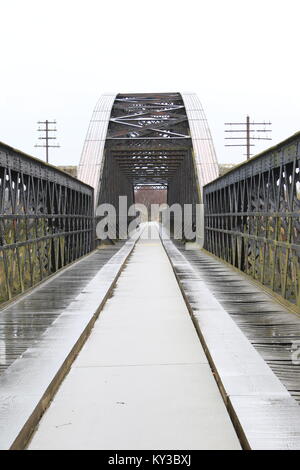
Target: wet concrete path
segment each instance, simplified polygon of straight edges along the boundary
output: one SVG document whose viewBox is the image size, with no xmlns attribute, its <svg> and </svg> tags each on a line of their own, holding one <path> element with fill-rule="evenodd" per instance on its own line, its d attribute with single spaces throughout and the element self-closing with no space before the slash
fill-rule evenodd
<svg viewBox="0 0 300 470">
<path fill-rule="evenodd" d="M 171 267 L 160 240 L 156 239 L 139 240 L 119 279 L 111 297 L 107 302 L 88 339 L 45 414 L 30 444 L 28 449 L 239 449 L 240 445 L 199 340 Z"/>
<path fill-rule="evenodd" d="M 97 250 L 64 269 L 59 272 L 23 297 L 0 311 L 0 374 L 7 370 L 16 360 L 20 358 L 25 351 L 37 344 L 41 340 L 44 333 L 59 317 L 65 310 L 84 289 L 97 273 L 121 247 L 124 243 L 120 242 L 114 245 L 107 246 Z"/>
</svg>

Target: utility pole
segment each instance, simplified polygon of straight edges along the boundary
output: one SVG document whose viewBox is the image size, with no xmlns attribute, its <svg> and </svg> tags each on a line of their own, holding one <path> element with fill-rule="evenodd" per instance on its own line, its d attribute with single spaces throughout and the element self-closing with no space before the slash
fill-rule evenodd
<svg viewBox="0 0 300 470">
<path fill-rule="evenodd" d="M 253 147 L 255 144 L 250 143 L 254 140 L 272 140 L 271 137 L 257 137 L 252 133 L 257 132 L 271 132 L 271 130 L 265 126 L 270 126 L 272 122 L 250 122 L 250 118 L 247 114 L 245 122 L 229 123 L 225 123 L 225 125 L 232 126 L 246 126 L 238 129 L 233 129 L 225 130 L 225 132 L 231 133 L 243 133 L 238 138 L 237 136 L 231 137 L 225 137 L 225 140 L 246 140 L 246 144 L 239 143 L 237 144 L 225 144 L 226 147 L 234 147 L 232 146 L 241 147 L 246 147 L 246 152 L 247 160 L 250 159 L 251 154 L 250 153 L 250 147 Z M 253 126 L 264 126 L 264 128 L 254 129 Z"/>
<path fill-rule="evenodd" d="M 50 121 L 47 120 L 43 121 L 38 121 L 38 124 L 44 126 L 42 129 L 39 125 L 38 132 L 42 132 L 45 134 L 38 138 L 40 140 L 45 140 L 45 144 L 40 145 L 36 144 L 35 147 L 41 147 L 46 148 L 46 162 L 49 163 L 49 148 L 58 148 L 61 146 L 58 144 L 51 144 L 50 145 L 49 140 L 56 140 L 56 136 L 54 135 L 49 135 L 49 133 L 56 132 L 58 132 L 57 131 L 56 127 L 52 128 L 51 129 L 51 125 L 56 125 L 56 120 Z"/>
</svg>

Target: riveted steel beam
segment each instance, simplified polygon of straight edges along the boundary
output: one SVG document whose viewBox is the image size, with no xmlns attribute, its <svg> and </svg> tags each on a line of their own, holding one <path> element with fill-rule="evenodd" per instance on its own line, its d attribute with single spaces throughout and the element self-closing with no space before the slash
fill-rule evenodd
<svg viewBox="0 0 300 470">
<path fill-rule="evenodd" d="M 0 145 L 0 302 L 7 301 L 30 288 L 59 269 L 91 251 L 94 245 L 93 189 L 89 186 L 52 166 L 1 143 Z"/>
<path fill-rule="evenodd" d="M 292 303 L 300 312 L 300 132 L 246 162 L 234 168 L 223 176 L 213 181 L 204 187 L 205 216 L 205 229 L 206 233 L 205 246 L 207 250 L 213 253 L 252 277 L 274 292 L 286 301 Z"/>
</svg>

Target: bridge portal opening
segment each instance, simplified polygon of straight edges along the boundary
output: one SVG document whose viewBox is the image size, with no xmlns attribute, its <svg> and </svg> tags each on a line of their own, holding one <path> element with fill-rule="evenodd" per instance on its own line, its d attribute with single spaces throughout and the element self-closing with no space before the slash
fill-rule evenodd
<svg viewBox="0 0 300 470">
<path fill-rule="evenodd" d="M 108 126 L 104 150 L 104 158 L 102 178 L 97 204 L 109 203 L 117 207 L 119 196 L 127 196 L 128 204 L 142 203 L 148 206 L 152 203 L 166 203 L 171 206 L 176 203 L 181 205 L 188 204 L 196 205 L 200 200 L 193 154 L 193 148 L 188 119 L 182 98 L 179 93 L 166 93 L 152 94 L 118 94 L 113 104 Z"/>
<path fill-rule="evenodd" d="M 163 205 L 167 204 L 167 186 L 153 185 L 138 185 L 134 187 L 134 201 L 137 206 L 141 208 L 141 218 L 142 222 L 153 221 L 159 222 L 159 213 L 153 210 L 154 207 L 158 206 L 162 207 Z M 144 214 L 142 208 L 145 207 Z"/>
<path fill-rule="evenodd" d="M 196 217 L 196 205 L 201 202 L 201 192 L 204 185 L 218 176 L 218 165 L 209 129 L 201 103 L 194 93 L 133 93 L 102 96 L 95 107 L 86 138 L 78 171 L 78 178 L 94 187 L 95 209 L 109 203 L 118 210 L 120 196 L 126 196 L 128 208 L 135 202 L 150 204 L 153 199 L 168 203 L 169 207 L 177 205 L 184 211 L 187 204 L 191 210 L 193 225 Z M 130 217 L 127 217 L 126 223 L 130 223 Z M 115 220 L 119 220 L 118 213 Z"/>
</svg>

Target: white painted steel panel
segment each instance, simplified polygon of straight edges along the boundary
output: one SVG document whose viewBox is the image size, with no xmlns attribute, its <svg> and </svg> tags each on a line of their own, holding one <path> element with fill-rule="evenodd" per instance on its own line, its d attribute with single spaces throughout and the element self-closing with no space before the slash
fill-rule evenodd
<svg viewBox="0 0 300 470">
<path fill-rule="evenodd" d="M 217 159 L 210 131 L 205 114 L 198 96 L 194 93 L 181 93 L 184 103 L 189 123 L 193 146 L 195 162 L 196 166 L 199 185 L 201 189 L 206 184 L 218 177 L 219 173 Z"/>
<path fill-rule="evenodd" d="M 89 126 L 84 144 L 78 169 L 78 179 L 90 185 L 95 188 L 95 201 L 97 201 L 99 192 L 101 175 L 103 163 L 104 148 L 108 125 L 112 107 L 116 96 L 116 94 L 106 94 L 101 96 L 95 107 Z"/>
</svg>

